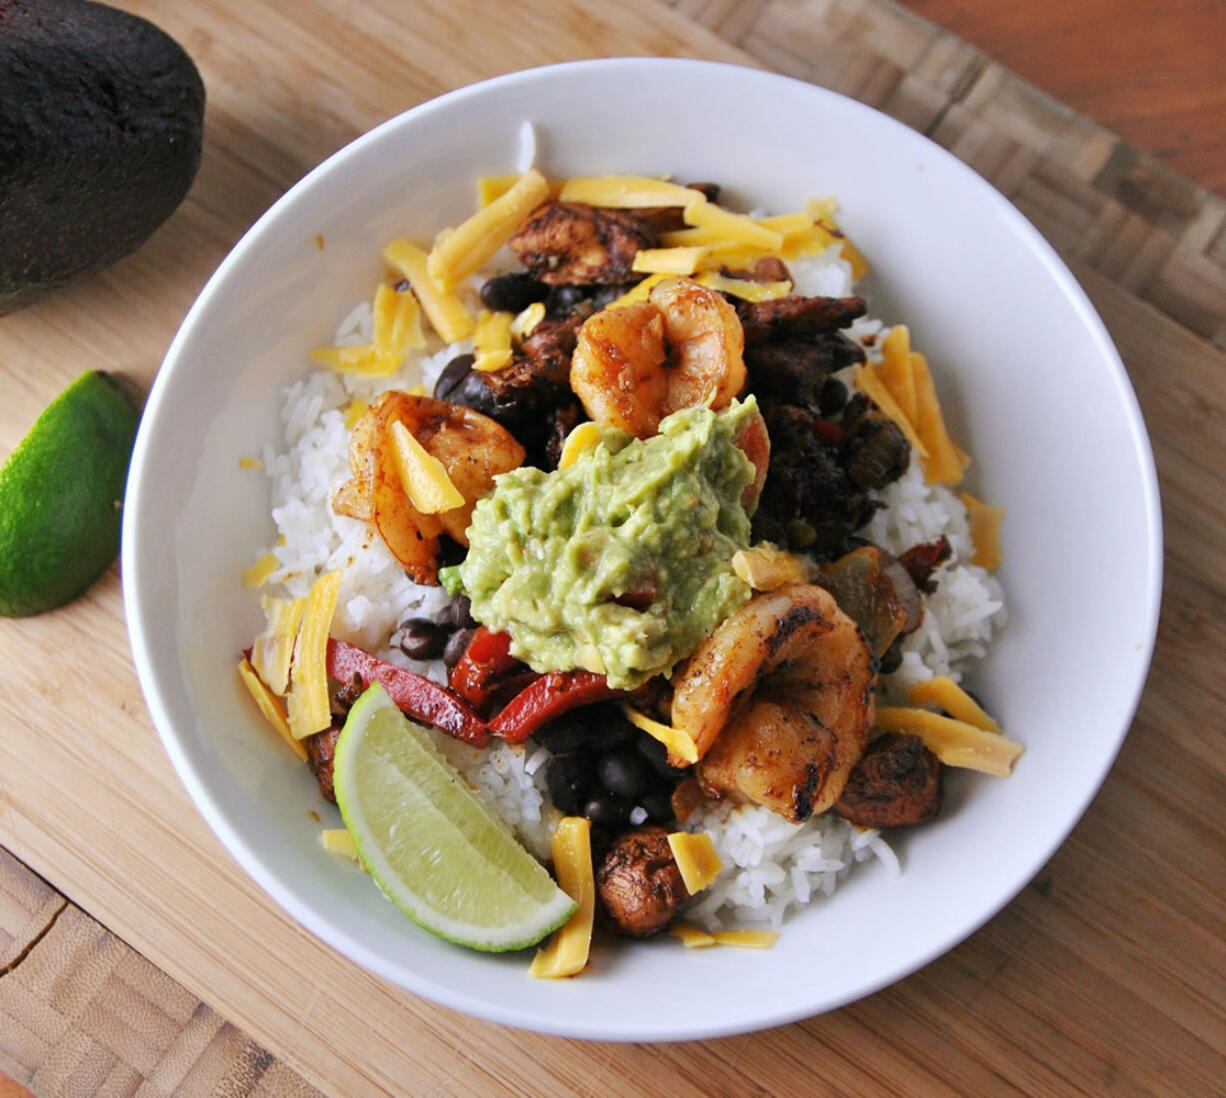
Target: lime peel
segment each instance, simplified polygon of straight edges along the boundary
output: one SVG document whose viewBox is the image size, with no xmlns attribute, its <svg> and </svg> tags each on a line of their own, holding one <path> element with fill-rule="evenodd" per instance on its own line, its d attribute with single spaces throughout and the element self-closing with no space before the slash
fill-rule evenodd
<svg viewBox="0 0 1226 1098">
<path fill-rule="evenodd" d="M 577 905 L 431 743 L 425 730 L 409 721 L 378 684 L 372 685 L 352 707 L 337 743 L 334 766 L 334 784 L 338 805 L 362 864 L 393 903 L 425 929 L 449 941 L 482 951 L 499 952 L 531 947 L 567 921 Z"/>
</svg>

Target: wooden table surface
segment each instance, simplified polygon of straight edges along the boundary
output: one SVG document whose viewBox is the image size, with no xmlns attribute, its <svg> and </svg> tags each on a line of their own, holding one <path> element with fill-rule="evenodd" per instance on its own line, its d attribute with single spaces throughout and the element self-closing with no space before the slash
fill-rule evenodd
<svg viewBox="0 0 1226 1098">
<path fill-rule="evenodd" d="M 1164 608 L 1151 680 L 1116 768 L 1072 837 L 1014 902 L 969 940 L 911 977 L 848 1008 L 765 1033 L 685 1045 L 608 1046 L 515 1033 L 432 1006 L 365 974 L 296 927 L 244 877 L 195 812 L 156 741 L 131 668 L 115 571 L 77 604 L 38 619 L 0 623 L 6 689 L 0 696 L 0 859 L 0 1070 L 38 1095 L 581 1094 L 1226 1094 L 1226 848 L 1222 681 L 1226 440 L 1226 202 L 1170 168 L 1174 163 L 1224 191 L 1222 3 L 1130 4 L 1164 48 L 1116 83 L 1069 68 L 1087 40 L 1133 61 L 1107 0 L 1087 0 L 1085 21 L 1068 18 L 1079 5 L 990 5 L 984 0 L 910 0 L 1051 89 L 1120 124 L 1164 116 L 1168 129 L 1142 151 L 1033 88 L 975 48 L 885 0 L 680 0 L 597 7 L 553 0 L 496 9 L 473 1 L 265 4 L 213 0 L 187 5 L 141 1 L 125 5 L 152 17 L 186 45 L 202 69 L 210 95 L 204 164 L 188 201 L 136 256 L 47 302 L 0 321 L 0 454 L 12 447 L 44 404 L 86 365 L 118 370 L 147 385 L 180 318 L 224 251 L 276 196 L 315 163 L 370 125 L 446 89 L 534 63 L 622 53 L 706 56 L 766 65 L 855 96 L 930 134 L 1001 188 L 1060 250 L 1090 293 L 1122 352 L 1151 431 L 1161 479 L 1167 552 Z M 1174 50 L 1194 71 L 1178 95 L 1163 82 Z M 71 672 L 28 654 L 86 650 Z M 234 929 L 260 947 L 235 964 Z M 1161 94 L 1148 102 L 1136 89 L 1148 80 Z"/>
</svg>

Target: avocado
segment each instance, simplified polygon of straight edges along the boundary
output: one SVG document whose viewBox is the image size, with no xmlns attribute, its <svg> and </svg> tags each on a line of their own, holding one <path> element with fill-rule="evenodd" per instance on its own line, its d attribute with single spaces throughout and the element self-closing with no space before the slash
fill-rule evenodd
<svg viewBox="0 0 1226 1098">
<path fill-rule="evenodd" d="M 145 19 L 88 0 L 0 0 L 0 316 L 20 307 L 70 279 L 97 270 L 134 251 L 178 207 L 194 179 L 201 156 L 205 91 L 199 72 L 186 52 L 171 38 Z"/>
</svg>

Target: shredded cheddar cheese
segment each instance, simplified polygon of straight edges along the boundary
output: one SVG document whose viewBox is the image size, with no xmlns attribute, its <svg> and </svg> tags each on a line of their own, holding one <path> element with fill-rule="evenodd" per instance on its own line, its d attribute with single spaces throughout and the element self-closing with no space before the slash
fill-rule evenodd
<svg viewBox="0 0 1226 1098">
<path fill-rule="evenodd" d="M 237 665 L 240 677 L 265 718 L 278 734 L 291 748 L 301 761 L 306 762 L 308 758 L 305 748 L 291 733 L 284 705 L 280 698 L 273 694 L 256 673 L 249 661 L 245 658 Z"/>
<path fill-rule="evenodd" d="M 288 697 L 288 713 L 290 729 L 294 738 L 299 739 L 328 728 L 331 723 L 326 670 L 326 648 L 341 581 L 341 571 L 332 571 L 321 576 L 315 581 L 308 595 L 291 664 L 291 687 Z"/>
<path fill-rule="evenodd" d="M 566 817 L 559 822 L 552 841 L 554 866 L 559 886 L 579 905 L 568 921 L 536 955 L 529 970 L 531 976 L 537 978 L 561 978 L 575 975 L 582 971 L 588 961 L 595 909 L 595 885 L 591 854 L 590 821 L 582 817 Z"/>
<path fill-rule="evenodd" d="M 669 932 L 671 936 L 678 938 L 686 948 L 706 948 L 716 945 L 716 940 L 714 935 L 692 924 L 681 922 L 672 927 Z"/>
<path fill-rule="evenodd" d="M 917 736 L 946 765 L 971 769 L 1002 777 L 1009 775 L 1016 760 L 1023 751 L 1022 746 L 998 733 L 988 732 L 964 721 L 919 708 L 883 707 L 876 713 L 876 727 L 882 731 L 905 733 Z"/>
<path fill-rule="evenodd" d="M 473 369 L 483 372 L 488 372 L 504 368 L 512 362 L 511 327 L 514 317 L 508 312 L 491 312 L 483 311 L 479 317 L 474 336 L 475 359 L 473 363 Z"/>
<path fill-rule="evenodd" d="M 767 949 L 772 947 L 779 938 L 778 932 L 748 928 L 717 931 L 713 936 L 715 944 L 745 948 Z"/>
<path fill-rule="evenodd" d="M 680 831 L 668 834 L 668 842 L 687 890 L 692 896 L 705 889 L 716 880 L 723 867 L 710 836 L 706 832 L 693 833 Z"/>
<path fill-rule="evenodd" d="M 758 282 L 746 279 L 737 279 L 713 272 L 706 272 L 699 275 L 695 280 L 705 286 L 750 302 L 759 302 L 779 299 L 788 296 L 792 289 L 792 282 L 785 281 Z"/>
<path fill-rule="evenodd" d="M 454 485 L 441 461 L 427 451 L 402 422 L 396 420 L 390 424 L 390 433 L 397 472 L 410 503 L 422 514 L 432 515 L 464 505 L 464 497 Z"/>
<path fill-rule="evenodd" d="M 692 765 L 698 758 L 696 745 L 692 737 L 685 732 L 650 718 L 624 703 L 621 707 L 628 720 L 636 727 L 663 743 L 668 750 L 670 763 L 675 766 Z"/>
<path fill-rule="evenodd" d="M 1002 507 L 989 505 L 963 491 L 959 497 L 967 508 L 973 551 L 971 562 L 990 571 L 996 570 L 1001 565 L 1000 529 L 1006 510 Z"/>
<path fill-rule="evenodd" d="M 348 859 L 356 864 L 360 864 L 356 848 L 351 835 L 345 827 L 335 829 L 323 829 L 320 833 L 320 840 L 325 850 L 332 854 Z"/>
<path fill-rule="evenodd" d="M 558 197 L 565 202 L 579 202 L 598 207 L 616 208 L 684 207 L 707 200 L 702 192 L 660 179 L 629 175 L 623 176 L 579 177 L 565 180 Z"/>
<path fill-rule="evenodd" d="M 484 206 L 436 243 L 427 260 L 427 273 L 443 292 L 450 292 L 466 278 L 477 271 L 507 242 L 528 216 L 548 198 L 550 188 L 547 179 L 538 171 L 530 168 L 505 192 Z"/>
<path fill-rule="evenodd" d="M 270 552 L 263 555 L 252 564 L 244 573 L 244 585 L 249 588 L 255 588 L 263 585 L 272 574 L 276 572 L 279 566 L 279 562 L 275 554 Z"/>
<path fill-rule="evenodd" d="M 691 275 L 698 269 L 698 265 L 709 253 L 709 249 L 700 245 L 639 250 L 635 255 L 632 264 L 632 271 L 643 273 L 663 273 L 675 275 Z"/>
<path fill-rule="evenodd" d="M 475 325 L 474 317 L 457 297 L 434 282 L 427 271 L 428 256 L 424 251 L 407 240 L 399 238 L 389 243 L 383 250 L 383 259 L 404 278 L 408 280 L 429 323 L 445 342 L 455 343 L 471 335 Z"/>
<path fill-rule="evenodd" d="M 999 725 L 970 695 L 949 676 L 937 676 L 913 685 L 908 692 L 909 700 L 916 705 L 935 704 L 954 717 L 984 731 L 1000 733 Z"/>
<path fill-rule="evenodd" d="M 718 232 L 728 240 L 773 251 L 780 249 L 783 244 L 783 235 L 760 225 L 745 215 L 734 213 L 704 200 L 685 206 L 684 218 L 687 225 L 708 228 Z"/>
<path fill-rule="evenodd" d="M 305 597 L 290 599 L 264 597 L 261 604 L 266 618 L 266 628 L 256 636 L 252 646 L 251 663 L 255 671 L 274 694 L 284 695 L 288 687 L 290 669 L 295 641 L 307 601 Z"/>
<path fill-rule="evenodd" d="M 602 438 L 602 431 L 599 425 L 593 422 L 586 422 L 575 427 L 566 438 L 559 457 L 558 468 L 563 469 L 572 466 L 582 453 L 596 446 Z"/>
</svg>

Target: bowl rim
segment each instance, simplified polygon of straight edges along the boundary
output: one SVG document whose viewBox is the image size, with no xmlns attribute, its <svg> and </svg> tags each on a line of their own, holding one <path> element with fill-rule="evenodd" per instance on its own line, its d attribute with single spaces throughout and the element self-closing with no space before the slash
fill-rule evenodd
<svg viewBox="0 0 1226 1098">
<path fill-rule="evenodd" d="M 1120 355 L 1091 301 L 1054 248 L 1005 196 L 960 159 L 925 135 L 866 104 L 807 81 L 748 66 L 690 58 L 614 57 L 537 66 L 486 79 L 427 100 L 382 122 L 331 154 L 279 197 L 239 238 L 200 291 L 170 344 L 150 390 L 132 457 L 124 506 L 122 542 L 123 602 L 135 667 L 157 733 L 191 799 L 228 852 L 273 901 L 322 942 L 390 983 L 457 1010 L 521 1030 L 607 1041 L 674 1041 L 728 1036 L 773 1027 L 836 1009 L 904 978 L 961 943 L 1009 904 L 1063 843 L 1084 814 L 1111 769 L 1131 725 L 1147 676 L 1156 639 L 1162 587 L 1162 528 L 1157 473 L 1141 410 Z M 612 1035 L 606 1025 L 590 1026 L 581 1018 L 556 1019 L 524 1018 L 521 1011 L 396 966 L 302 900 L 230 821 L 222 801 L 193 763 L 186 741 L 173 722 L 167 697 L 154 673 L 147 617 L 156 613 L 156 597 L 135 578 L 143 575 L 144 552 L 138 533 L 142 496 L 149 478 L 152 425 L 172 388 L 177 367 L 218 290 L 301 196 L 353 156 L 397 128 L 470 99 L 550 76 L 614 69 L 657 71 L 662 68 L 736 73 L 736 78 L 801 89 L 818 100 L 838 100 L 844 109 L 874 116 L 905 141 L 925 141 L 934 155 L 966 180 L 1034 253 L 1076 313 L 1112 371 L 1142 475 L 1140 485 L 1146 528 L 1145 641 L 1136 682 L 1124 708 L 1127 718 L 1072 815 L 1048 850 L 1019 868 L 1002 895 L 891 972 L 810 1006 L 759 1012 L 751 1021 L 741 1016 L 722 1025 L 628 1026 Z"/>
</svg>

